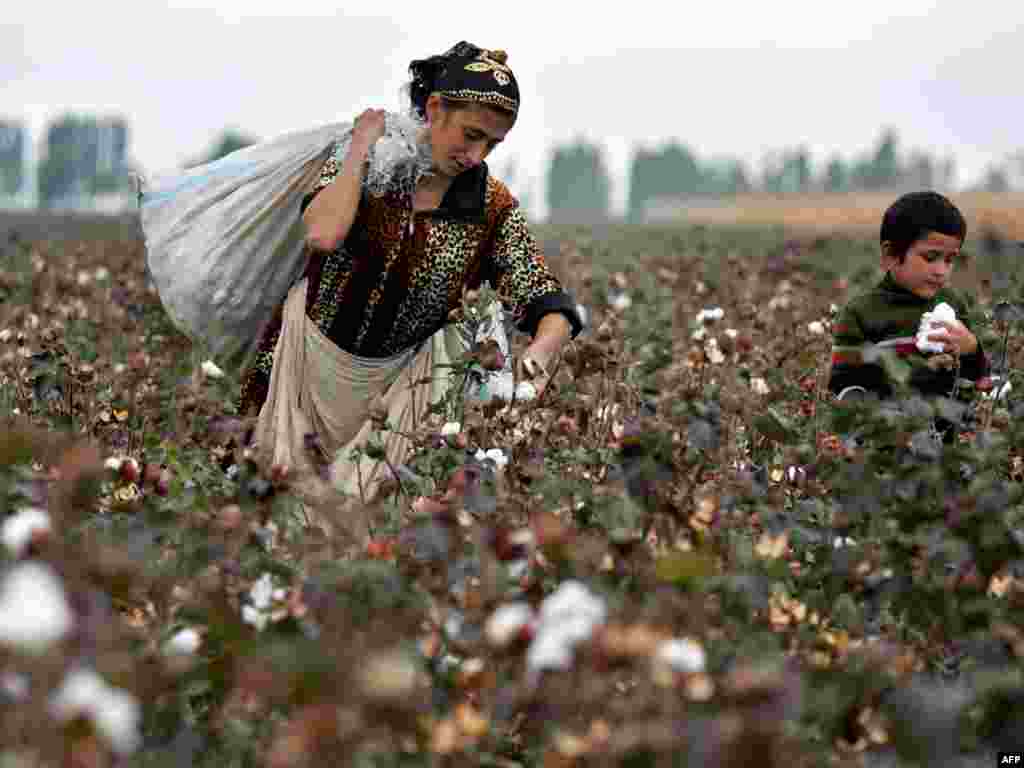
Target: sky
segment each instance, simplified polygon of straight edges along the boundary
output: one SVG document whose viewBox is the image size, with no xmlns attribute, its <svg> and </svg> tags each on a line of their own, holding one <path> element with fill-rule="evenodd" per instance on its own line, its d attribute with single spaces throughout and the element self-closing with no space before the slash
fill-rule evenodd
<svg viewBox="0 0 1024 768">
<path fill-rule="evenodd" d="M 869 151 L 884 128 L 896 129 L 903 148 L 955 156 L 962 186 L 976 182 L 990 164 L 1023 147 L 1024 100 L 1015 92 L 1024 5 L 1010 1 L 860 0 L 854 3 L 788 1 L 671 3 L 642 0 L 611 4 L 522 0 L 518 2 L 434 3 L 297 0 L 269 3 L 258 0 L 149 0 L 60 3 L 45 0 L 5 10 L 0 25 L 0 117 L 23 119 L 37 141 L 49 120 L 69 111 L 124 116 L 129 122 L 131 159 L 146 172 L 168 171 L 200 155 L 226 127 L 263 139 L 353 118 L 368 106 L 397 110 L 409 60 L 444 51 L 460 39 L 507 51 L 523 96 L 519 120 L 507 139 L 488 159 L 493 170 L 529 201 L 533 215 L 544 216 L 543 176 L 554 147 L 580 137 L 603 146 L 614 186 L 614 210 L 625 208 L 629 159 L 635 148 L 679 139 L 704 159 L 727 155 L 741 158 L 756 172 L 770 151 L 804 144 L 820 168 L 833 153 L 849 159 Z"/>
</svg>

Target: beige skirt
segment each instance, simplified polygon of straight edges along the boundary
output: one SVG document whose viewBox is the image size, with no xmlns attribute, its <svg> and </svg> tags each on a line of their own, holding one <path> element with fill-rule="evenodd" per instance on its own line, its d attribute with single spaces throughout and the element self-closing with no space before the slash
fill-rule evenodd
<svg viewBox="0 0 1024 768">
<path fill-rule="evenodd" d="M 345 352 L 326 337 L 306 314 L 307 279 L 303 279 L 290 290 L 284 306 L 282 327 L 275 351 L 267 398 L 260 412 L 254 436 L 255 450 L 269 463 L 287 467 L 294 491 L 310 521 L 325 528 L 335 528 L 314 510 L 339 494 L 370 501 L 389 472 L 386 461 L 351 455 L 353 449 L 362 448 L 378 429 L 370 419 L 369 407 L 379 394 L 386 406 L 391 429 L 379 434 L 388 461 L 395 467 L 405 459 L 412 445 L 405 435 L 414 432 L 432 405 L 444 398 L 453 380 L 446 365 L 459 357 L 467 348 L 456 328 L 448 324 L 416 349 L 410 349 L 389 358 L 365 358 Z M 334 458 L 324 478 L 306 444 L 306 435 L 315 435 L 328 457 Z M 354 532 L 362 537 L 361 525 Z"/>
</svg>

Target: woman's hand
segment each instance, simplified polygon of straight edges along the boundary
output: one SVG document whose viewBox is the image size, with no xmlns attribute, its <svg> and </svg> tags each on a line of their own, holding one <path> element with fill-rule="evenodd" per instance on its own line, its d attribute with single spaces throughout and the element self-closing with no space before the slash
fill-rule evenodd
<svg viewBox="0 0 1024 768">
<path fill-rule="evenodd" d="M 541 320 L 534 339 L 519 359 L 518 364 L 517 379 L 529 381 L 534 384 L 539 397 L 549 383 L 556 358 L 571 335 L 571 324 L 561 313 L 553 313 L 544 316 Z"/>
<path fill-rule="evenodd" d="M 352 141 L 354 145 L 367 150 L 371 147 L 385 134 L 385 109 L 367 109 L 354 121 Z"/>
<path fill-rule="evenodd" d="M 945 330 L 945 332 L 932 333 L 928 334 L 928 340 L 943 343 L 943 352 L 957 354 L 961 356 L 973 354 L 978 349 L 978 343 L 976 338 L 959 320 L 952 323 L 942 321 L 933 324 Z"/>
</svg>

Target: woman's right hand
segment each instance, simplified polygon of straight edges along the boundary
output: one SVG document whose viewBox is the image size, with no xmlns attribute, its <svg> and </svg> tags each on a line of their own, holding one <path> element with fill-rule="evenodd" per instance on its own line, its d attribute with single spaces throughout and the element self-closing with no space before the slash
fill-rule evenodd
<svg viewBox="0 0 1024 768">
<path fill-rule="evenodd" d="M 385 134 L 385 109 L 367 109 L 356 119 L 353 128 L 353 142 L 368 150 Z"/>
</svg>

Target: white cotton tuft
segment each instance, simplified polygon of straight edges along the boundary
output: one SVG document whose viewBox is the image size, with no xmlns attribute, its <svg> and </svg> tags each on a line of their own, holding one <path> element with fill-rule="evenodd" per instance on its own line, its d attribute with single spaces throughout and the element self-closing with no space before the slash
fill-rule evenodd
<svg viewBox="0 0 1024 768">
<path fill-rule="evenodd" d="M 441 436 L 452 436 L 458 434 L 461 430 L 461 424 L 458 422 L 449 422 L 443 425 L 440 432 Z"/>
<path fill-rule="evenodd" d="M 264 573 L 253 585 L 250 591 L 250 596 L 253 607 L 259 610 L 265 610 L 270 607 L 273 594 L 273 589 L 272 576 L 268 573 Z"/>
<path fill-rule="evenodd" d="M 684 638 L 668 640 L 661 644 L 656 651 L 655 658 L 670 667 L 675 671 L 685 673 L 693 673 L 705 671 L 706 659 L 704 650 L 701 646 L 692 640 Z"/>
<path fill-rule="evenodd" d="M 816 320 L 809 323 L 807 327 L 809 332 L 813 335 L 824 335 L 826 329 L 823 323 L 818 320 Z"/>
<path fill-rule="evenodd" d="M 242 618 L 244 622 L 253 626 L 259 631 L 264 630 L 271 618 L 271 612 L 275 591 L 270 573 L 263 573 L 259 579 L 254 583 L 249 592 L 250 602 L 242 606 Z"/>
<path fill-rule="evenodd" d="M 605 621 L 607 611 L 603 600 L 577 581 L 567 581 L 542 602 L 533 639 L 527 653 L 527 665 L 534 674 L 546 669 L 565 669 L 571 664 L 573 651 L 576 645 L 590 637 L 597 626 Z"/>
<path fill-rule="evenodd" d="M 41 654 L 58 642 L 72 629 L 74 618 L 62 584 L 51 567 L 37 562 L 27 562 L 17 566 L 9 572 L 0 584 L 0 644 L 23 652 Z"/>
<path fill-rule="evenodd" d="M 79 669 L 69 673 L 52 700 L 50 706 L 52 715 L 60 722 L 67 722 L 81 716 L 89 718 L 111 749 L 120 756 L 134 753 L 141 744 L 140 726 L 141 720 L 141 708 L 135 697 L 126 691 L 110 686 L 91 669 Z"/>
<path fill-rule="evenodd" d="M 629 308 L 632 304 L 632 299 L 628 294 L 622 293 L 616 295 L 611 298 L 609 303 L 614 311 L 621 312 Z"/>
<path fill-rule="evenodd" d="M 924 353 L 939 353 L 943 351 L 943 342 L 929 340 L 928 336 L 934 333 L 943 333 L 947 331 L 936 324 L 940 322 L 952 323 L 957 320 L 955 311 L 948 303 L 942 302 L 929 312 L 925 312 L 921 318 L 916 340 L 917 349 Z"/>
<path fill-rule="evenodd" d="M 189 627 L 178 631 L 165 643 L 165 652 L 169 655 L 181 655 L 185 656 L 195 654 L 201 646 L 201 637 L 199 633 L 196 629 Z"/>
<path fill-rule="evenodd" d="M 495 463 L 498 469 L 502 469 L 507 465 L 509 460 L 506 454 L 500 448 L 491 448 L 486 451 L 479 449 L 474 456 L 477 460 L 482 462 L 489 459 Z"/>
<path fill-rule="evenodd" d="M 750 381 L 751 388 L 755 394 L 762 395 L 766 395 L 770 393 L 770 388 L 765 379 L 761 377 L 753 377 Z"/>
<path fill-rule="evenodd" d="M 52 529 L 50 517 L 46 511 L 35 507 L 24 507 L 11 516 L 5 519 L 0 532 L 0 538 L 4 547 L 12 557 L 19 558 L 23 556 L 29 545 L 34 533 L 49 533 Z"/>
<path fill-rule="evenodd" d="M 17 702 L 23 701 L 27 698 L 30 687 L 29 679 L 25 675 L 14 672 L 6 672 L 0 675 L 0 690 L 11 700 Z"/>
<path fill-rule="evenodd" d="M 486 623 L 484 629 L 488 641 L 494 648 L 506 648 L 533 619 L 534 615 L 532 607 L 526 603 L 515 602 L 499 606 L 489 618 Z"/>
<path fill-rule="evenodd" d="M 224 377 L 224 372 L 211 360 L 207 360 L 202 363 L 201 368 L 203 375 L 212 379 L 219 379 Z"/>
<path fill-rule="evenodd" d="M 720 307 L 715 307 L 710 309 L 706 308 L 701 310 L 696 317 L 696 321 L 698 324 L 702 324 L 706 322 L 713 322 L 722 319 L 724 316 L 724 310 Z"/>
</svg>

